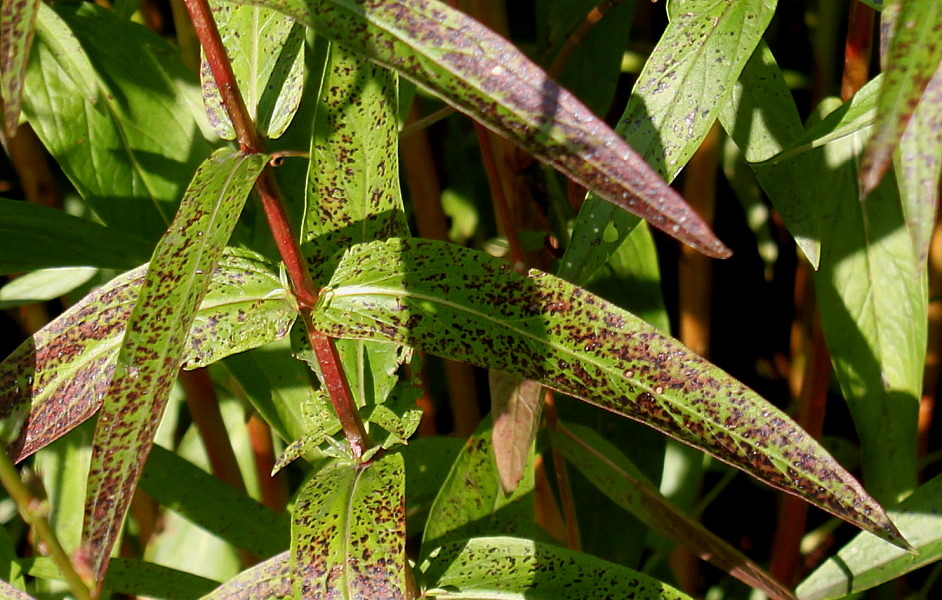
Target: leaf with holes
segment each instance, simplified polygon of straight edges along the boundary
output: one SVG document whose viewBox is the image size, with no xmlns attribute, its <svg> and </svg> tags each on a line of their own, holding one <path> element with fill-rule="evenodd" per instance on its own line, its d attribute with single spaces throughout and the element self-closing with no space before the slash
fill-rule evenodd
<svg viewBox="0 0 942 600">
<path fill-rule="evenodd" d="M 539 271 L 519 276 L 499 259 L 452 245 L 424 240 L 392 240 L 358 246 L 348 252 L 316 307 L 314 322 L 327 334 L 339 337 L 394 340 L 419 350 L 540 381 L 544 385 L 644 423 L 730 463 L 774 487 L 796 495 L 896 544 L 906 545 L 882 509 L 824 449 L 780 411 L 738 381 L 631 314 L 569 283 Z"/>
<path fill-rule="evenodd" d="M 655 226 L 711 256 L 726 257 L 730 253 L 695 212 L 616 134 L 567 91 L 560 87 L 518 49 L 477 22 L 442 3 L 429 0 L 403 0 L 393 3 L 376 0 L 356 4 L 339 0 L 252 0 L 250 4 L 270 7 L 290 15 L 327 38 L 404 75 L 497 132 L 516 142 L 540 159 L 598 193 L 603 198 L 650 221 Z"/>
<path fill-rule="evenodd" d="M 158 245 L 141 287 L 141 291 L 129 318 L 112 378 L 103 402 L 93 441 L 93 451 L 88 483 L 82 544 L 92 572 L 99 581 L 106 570 L 109 558 L 151 446 L 177 372 L 183 362 L 186 337 L 247 197 L 267 158 L 261 154 L 248 155 L 228 149 L 221 149 L 208 158 L 196 173 L 183 199 L 179 212 Z"/>
</svg>

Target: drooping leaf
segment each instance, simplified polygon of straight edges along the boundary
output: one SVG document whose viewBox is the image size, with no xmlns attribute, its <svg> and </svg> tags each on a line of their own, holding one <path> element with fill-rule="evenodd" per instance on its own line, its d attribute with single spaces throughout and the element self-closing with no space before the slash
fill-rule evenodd
<svg viewBox="0 0 942 600">
<path fill-rule="evenodd" d="M 35 21 L 39 6 L 39 0 L 4 0 L 0 5 L 0 103 L 3 107 L 3 119 L 0 125 L 0 141 L 5 147 L 8 141 L 15 133 L 19 120 L 23 89 L 23 82 L 33 40 Z"/>
<path fill-rule="evenodd" d="M 160 241 L 145 276 L 138 299 L 127 322 L 127 328 L 96 427 L 86 502 L 86 520 L 83 529 L 83 547 L 87 554 L 90 568 L 99 581 L 106 570 L 109 558 L 151 446 L 176 374 L 183 361 L 186 338 L 246 199 L 267 158 L 263 154 L 248 155 L 223 148 L 213 154 L 198 170 L 167 233 Z"/>
<path fill-rule="evenodd" d="M 41 4 L 37 22 L 33 57 L 27 73 L 23 110 L 33 128 L 77 190 L 106 225 L 132 233 L 146 240 L 157 240 L 171 220 L 191 174 L 212 149 L 200 127 L 206 126 L 193 76 L 174 58 L 178 54 L 164 40 L 140 25 L 122 19 L 100 7 L 86 3 L 60 3 L 53 6 Z"/>
<path fill-rule="evenodd" d="M 942 477 L 937 476 L 919 488 L 899 506 L 888 511 L 896 524 L 919 554 L 913 555 L 870 536 L 859 535 L 821 565 L 798 586 L 796 592 L 801 600 L 822 600 L 840 598 L 866 590 L 896 578 L 942 558 L 942 519 L 938 508 L 942 499 Z"/>
<path fill-rule="evenodd" d="M 305 598 L 337 598 L 352 600 L 362 598 L 387 598 L 391 600 L 407 597 L 405 534 L 404 466 L 402 457 L 397 453 L 388 453 L 363 467 L 344 461 L 335 461 L 314 474 L 302 488 L 294 505 L 291 546 L 291 553 L 295 596 Z"/>
<path fill-rule="evenodd" d="M 291 559 L 289 551 L 285 551 L 244 571 L 234 578 L 202 597 L 202 600 L 278 600 L 292 597 L 292 586 Z"/>
<path fill-rule="evenodd" d="M 4 419 L 5 442 L 13 459 L 19 461 L 50 443 L 95 413 L 113 377 L 118 351 L 147 269 L 146 265 L 120 275 L 85 297 L 25 342 L 0 364 L 0 419 Z M 230 251 L 213 274 L 213 281 L 192 325 L 182 364 L 192 368 L 285 336 L 296 316 L 293 302 L 277 276 L 271 273 L 264 262 L 247 254 Z"/>
<path fill-rule="evenodd" d="M 303 28 L 292 20 L 272 10 L 259 7 L 239 5 L 215 0 L 209 4 L 220 33 L 248 112 L 256 128 L 263 137 L 278 138 L 283 134 L 298 108 L 303 87 L 304 45 Z M 235 139 L 235 132 L 224 108 L 210 67 L 204 53 L 200 69 L 203 97 L 210 123 L 218 136 L 224 139 Z"/>
<path fill-rule="evenodd" d="M 638 598 L 666 600 L 692 600 L 689 596 L 651 577 L 589 555 L 532 540 L 508 537 L 479 537 L 434 550 L 428 558 L 421 563 L 420 568 L 427 595 L 436 598 L 522 600 L 536 598 L 552 598 L 558 600 L 582 600 L 586 598 Z"/>
<path fill-rule="evenodd" d="M 78 218 L 61 211 L 31 203 L 0 198 L 0 237 L 5 241 L 0 246 L 0 274 L 19 273 L 41 268 L 73 266 L 90 266 L 125 270 L 136 267 L 148 260 L 152 249 L 148 243 L 132 234 Z"/>
<path fill-rule="evenodd" d="M 274 555 L 286 547 L 290 538 L 289 522 L 286 515 L 275 513 L 257 501 L 171 452 L 159 446 L 154 446 L 140 479 L 140 487 L 154 500 L 237 547 L 263 557 Z"/>
<path fill-rule="evenodd" d="M 665 184 L 623 140 L 512 45 L 483 26 L 444 4 L 427 0 L 405 0 L 392 4 L 375 0 L 356 4 L 336 0 L 252 0 L 250 4 L 270 7 L 290 15 L 327 38 L 400 73 L 497 132 L 515 141 L 536 156 L 620 207 L 640 215 L 659 228 L 711 256 L 728 257 L 729 250 L 713 236 L 704 222 Z"/>
<path fill-rule="evenodd" d="M 735 577 L 775 599 L 794 600 L 794 595 L 764 570 L 726 542 L 671 504 L 630 460 L 591 429 L 575 425 L 567 425 L 552 432 L 553 445 L 581 472 L 611 499 L 636 516 L 654 530 L 687 547 L 704 560 L 709 561 Z"/>
<path fill-rule="evenodd" d="M 892 542 L 906 545 L 881 508 L 823 448 L 782 413 L 739 382 L 636 317 L 583 290 L 547 274 L 532 271 L 526 276 L 514 274 L 501 260 L 451 245 L 424 240 L 394 240 L 351 248 L 322 295 L 314 315 L 315 324 L 332 336 L 394 340 L 427 352 L 535 379 L 547 386 L 647 424 L 739 468 L 774 487 L 796 495 Z"/>
<path fill-rule="evenodd" d="M 516 488 L 523 475 L 530 458 L 531 448 L 534 442 L 542 413 L 542 400 L 543 386 L 536 382 L 491 369 L 489 373 L 489 384 L 492 407 L 493 431 L 493 448 L 497 469 L 502 487 L 506 494 L 512 493 Z"/>
<path fill-rule="evenodd" d="M 942 13 L 935 2 L 894 0 L 887 8 L 887 12 L 899 11 L 893 36 L 884 58 L 886 66 L 884 79 L 879 98 L 875 129 L 862 158 L 860 174 L 861 188 L 865 194 L 874 190 L 891 164 L 893 154 L 923 96 L 929 82 L 942 67 Z M 938 113 L 939 105 L 930 105 L 929 109 Z"/>
<path fill-rule="evenodd" d="M 492 441 L 490 417 L 485 417 L 453 463 L 445 482 L 440 486 L 428 518 L 422 541 L 422 555 L 426 556 L 434 548 L 464 539 L 490 535 L 532 535 L 534 528 L 534 503 L 533 499 L 534 479 L 532 466 L 534 455 L 532 445 L 528 450 L 527 460 L 528 466 L 512 494 L 505 494 L 499 479 Z"/>
</svg>

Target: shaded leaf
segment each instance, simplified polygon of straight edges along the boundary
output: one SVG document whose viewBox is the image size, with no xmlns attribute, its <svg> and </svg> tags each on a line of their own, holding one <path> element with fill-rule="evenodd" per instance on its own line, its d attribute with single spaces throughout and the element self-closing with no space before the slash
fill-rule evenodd
<svg viewBox="0 0 942 600">
<path fill-rule="evenodd" d="M 860 534 L 820 566 L 799 585 L 796 591 L 801 600 L 822 600 L 843 597 L 869 589 L 942 558 L 942 517 L 939 513 L 939 507 L 942 500 L 942 477 L 937 476 L 917 489 L 911 496 L 889 512 L 901 531 L 919 554 L 915 555 L 889 545 L 881 540 Z"/>
<path fill-rule="evenodd" d="M 427 595 L 435 598 L 492 599 L 523 600 L 527 598 L 551 598 L 559 600 L 583 600 L 587 598 L 647 598 L 665 600 L 690 600 L 690 597 L 660 581 L 627 568 L 578 552 L 531 540 L 508 537 L 479 537 L 437 549 L 419 566 Z"/>
<path fill-rule="evenodd" d="M 319 34 L 400 73 L 443 98 L 447 102 L 522 146 L 535 156 L 598 193 L 603 198 L 650 221 L 655 226 L 711 256 L 726 257 L 730 251 L 712 235 L 705 223 L 666 185 L 622 139 L 511 44 L 473 20 L 443 4 L 426 0 L 405 0 L 394 3 L 375 1 L 354 4 L 335 0 L 252 0 L 251 4 L 271 7 L 293 16 Z"/>
<path fill-rule="evenodd" d="M 202 597 L 205 600 L 272 600 L 292 597 L 292 581 L 290 553 L 285 551 L 244 571 L 234 578 Z"/>
<path fill-rule="evenodd" d="M 132 234 L 78 218 L 61 211 L 26 202 L 0 198 L 0 237 L 5 241 L 0 246 L 0 274 L 25 272 L 40 268 L 71 266 L 91 266 L 124 270 L 138 266 L 149 259 L 152 248 L 148 243 Z"/>
<path fill-rule="evenodd" d="M 406 473 L 407 531 L 422 531 L 431 506 L 454 461 L 464 446 L 464 441 L 456 438 L 444 437 L 416 438 L 400 450 L 405 462 Z"/>
<path fill-rule="evenodd" d="M 40 139 L 86 202 L 106 225 L 132 233 L 149 241 L 158 239 L 174 214 L 190 175 L 212 149 L 201 129 L 205 122 L 193 76 L 174 58 L 179 54 L 168 43 L 141 25 L 125 21 L 103 8 L 87 3 L 56 3 L 53 8 L 41 4 L 37 22 L 33 56 L 27 74 L 23 110 Z"/>
<path fill-rule="evenodd" d="M 113 558 L 104 583 L 104 588 L 114 593 L 161 598 L 167 600 L 188 600 L 210 592 L 219 583 L 203 577 L 150 562 L 117 558 Z"/>
<path fill-rule="evenodd" d="M 283 134 L 298 108 L 303 87 L 304 45 L 304 29 L 292 20 L 270 9 L 228 3 L 214 0 L 210 4 L 213 16 L 219 30 L 248 113 L 261 136 L 271 138 L 278 138 Z M 220 138 L 234 140 L 236 135 L 220 97 L 210 66 L 203 53 L 200 72 L 204 104 L 212 127 Z"/>
<path fill-rule="evenodd" d="M 543 387 L 539 383 L 497 371 L 491 370 L 488 375 L 492 408 L 493 429 L 492 433 L 494 454 L 501 485 L 506 494 L 512 494 L 522 477 L 529 460 L 542 412 L 542 399 Z"/>
<path fill-rule="evenodd" d="M 3 108 L 3 120 L 0 124 L 0 140 L 6 148 L 7 142 L 15 133 L 19 120 L 22 99 L 24 78 L 32 44 L 36 16 L 40 4 L 39 0 L 4 0 L 0 5 L 0 104 Z"/>
<path fill-rule="evenodd" d="M 11 444 L 8 450 L 14 460 L 19 461 L 53 441 L 88 418 L 97 411 L 113 377 L 118 351 L 147 269 L 145 265 L 121 275 L 89 294 L 26 341 L 0 364 L 0 418 L 4 419 L 5 443 Z M 285 336 L 296 315 L 290 296 L 276 276 L 266 269 L 266 264 L 249 255 L 230 252 L 213 273 L 213 280 L 194 321 L 182 364 L 195 367 Z M 25 418 L 27 427 L 19 430 Z"/>
<path fill-rule="evenodd" d="M 866 194 L 874 190 L 891 164 L 894 152 L 924 94 L 927 85 L 942 65 L 942 14 L 935 2 L 897 0 L 889 5 L 887 11 L 899 11 L 893 36 L 884 58 L 886 66 L 884 79 L 879 98 L 877 118 L 873 135 L 868 143 L 861 162 L 860 173 L 861 190 Z M 938 112 L 938 104 L 930 108 Z"/>
<path fill-rule="evenodd" d="M 760 590 L 772 598 L 794 600 L 794 595 L 760 567 L 698 522 L 673 506 L 629 459 L 591 429 L 575 425 L 567 425 L 552 432 L 552 443 L 576 468 L 618 505 L 635 515 L 652 529 L 687 547 L 704 560 L 709 561 L 748 585 Z"/>
<path fill-rule="evenodd" d="M 733 378 L 631 314 L 553 276 L 532 270 L 527 277 L 513 273 L 501 260 L 452 245 L 424 240 L 391 240 L 386 243 L 365 244 L 350 250 L 318 303 L 313 321 L 330 336 L 393 340 L 430 353 L 538 380 L 544 385 L 644 423 L 703 450 L 777 488 L 799 496 L 875 534 L 905 545 L 882 509 L 824 449 L 780 411 Z"/>
<path fill-rule="evenodd" d="M 111 551 L 150 449 L 177 371 L 182 364 L 186 337 L 249 192 L 265 164 L 266 155 L 245 155 L 226 148 L 213 154 L 198 170 L 167 233 L 158 244 L 131 315 L 96 427 L 86 502 L 86 520 L 83 529 L 83 547 L 87 554 L 90 568 L 99 581 L 106 570 Z"/>
<path fill-rule="evenodd" d="M 387 598 L 391 600 L 406 597 L 405 512 L 404 484 L 405 478 L 403 459 L 398 453 L 389 453 L 362 467 L 343 461 L 333 462 L 313 475 L 299 493 L 293 509 L 291 551 L 295 596 L 306 598 L 335 597 L 350 600 L 362 598 Z"/>
</svg>

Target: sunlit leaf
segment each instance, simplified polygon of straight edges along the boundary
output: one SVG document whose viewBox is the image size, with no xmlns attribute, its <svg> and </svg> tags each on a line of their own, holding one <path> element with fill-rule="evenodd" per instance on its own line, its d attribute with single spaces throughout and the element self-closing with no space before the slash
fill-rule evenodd
<svg viewBox="0 0 942 600">
<path fill-rule="evenodd" d="M 58 298 L 89 282 L 98 273 L 98 269 L 91 267 L 63 267 L 37 270 L 20 276 L 0 287 L 0 309 L 9 308 L 20 305 L 45 302 Z"/>
<path fill-rule="evenodd" d="M 313 319 L 322 330 L 337 337 L 392 339 L 423 351 L 534 379 L 549 387 L 642 422 L 728 462 L 772 486 L 797 495 L 873 533 L 904 544 L 882 509 L 824 449 L 780 411 L 736 380 L 639 319 L 597 297 L 552 276 L 532 270 L 527 276 L 516 275 L 500 260 L 456 246 L 424 240 L 394 240 L 351 248 L 318 305 Z"/>
<path fill-rule="evenodd" d="M 0 5 L 0 103 L 3 107 L 3 119 L 0 125 L 0 139 L 6 147 L 7 140 L 14 135 L 18 124 L 23 90 L 23 82 L 32 44 L 35 21 L 39 6 L 39 0 L 4 0 Z"/>
<path fill-rule="evenodd" d="M 406 598 L 405 511 L 404 485 L 405 475 L 402 456 L 396 453 L 384 455 L 366 466 L 358 466 L 342 461 L 332 463 L 314 474 L 302 488 L 294 505 L 291 548 L 295 597 L 312 598 L 328 597 L 349 600 L 363 598 Z"/>
<path fill-rule="evenodd" d="M 274 600 L 292 597 L 292 584 L 291 563 L 289 551 L 285 551 L 244 571 L 234 578 L 202 597 L 202 600 Z"/>
<path fill-rule="evenodd" d="M 540 422 L 543 387 L 539 383 L 497 371 L 491 370 L 488 375 L 492 408 L 493 430 L 493 449 L 500 480 L 505 493 L 510 494 L 515 490 L 530 459 L 530 453 Z"/>
<path fill-rule="evenodd" d="M 279 138 L 291 122 L 300 102 L 303 85 L 304 43 L 304 29 L 292 20 L 270 9 L 228 3 L 214 0 L 210 5 L 228 55 L 249 115 L 261 135 L 270 138 Z M 209 119 L 216 134 L 225 139 L 235 139 L 235 132 L 224 108 L 212 72 L 204 54 L 201 66 L 201 79 L 204 101 Z"/>
<path fill-rule="evenodd" d="M 714 237 L 707 226 L 621 138 L 506 40 L 444 4 L 427 0 L 404 0 L 393 4 L 379 1 L 353 4 L 337 0 L 252 0 L 252 4 L 270 7 L 287 13 L 325 37 L 402 74 L 521 146 L 614 204 L 642 216 L 657 227 L 709 255 L 723 257 L 730 255 L 728 249 Z"/>
<path fill-rule="evenodd" d="M 583 600 L 587 598 L 646 598 L 664 600 L 691 600 L 689 596 L 658 580 L 624 567 L 578 552 L 530 540 L 508 537 L 480 537 L 436 549 L 420 566 L 427 595 L 434 598 L 523 600 L 533 598 L 552 598 L 558 600 Z"/>
<path fill-rule="evenodd" d="M 100 578 L 106 570 L 109 558 L 149 451 L 172 385 L 184 358 L 184 342 L 246 199 L 267 158 L 263 155 L 248 155 L 223 148 L 211 156 L 198 170 L 168 231 L 158 244 L 131 315 L 95 432 L 86 503 L 86 520 L 83 529 L 83 547 L 87 553 L 90 569 Z"/>
</svg>

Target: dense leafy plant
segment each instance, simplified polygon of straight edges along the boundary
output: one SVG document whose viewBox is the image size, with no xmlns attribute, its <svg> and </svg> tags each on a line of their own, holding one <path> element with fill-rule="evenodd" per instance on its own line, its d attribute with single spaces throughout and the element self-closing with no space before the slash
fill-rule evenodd
<svg viewBox="0 0 942 600">
<path fill-rule="evenodd" d="M 770 598 L 835 598 L 874 587 L 942 557 L 938 478 L 918 486 L 917 420 L 927 343 L 928 267 L 942 156 L 942 15 L 931 0 L 853 3 L 846 18 L 819 6 L 821 32 L 849 24 L 843 102 L 824 98 L 806 123 L 774 55 L 776 3 L 769 0 L 669 1 L 666 27 L 645 60 L 614 131 L 599 117 L 612 103 L 635 8 L 632 2 L 537 1 L 536 35 L 505 29 L 530 55 L 457 9 L 433 0 L 255 0 L 246 3 L 188 0 L 175 8 L 176 46 L 131 20 L 151 10 L 126 0 L 107 8 L 89 4 L 4 0 L 0 19 L 4 144 L 24 183 L 32 163 L 21 160 L 33 132 L 74 189 L 70 213 L 0 198 L 3 273 L 25 273 L 0 290 L 5 307 L 71 295 L 76 301 L 0 362 L 0 414 L 8 457 L 0 463 L 0 477 L 32 533 L 37 555 L 17 551 L 22 525 L 13 518 L 0 542 L 4 597 L 127 593 L 169 598 L 415 598 L 688 598 L 710 585 L 709 598 L 740 598 L 750 593 L 723 581 L 691 582 L 676 548 L 669 571 L 663 558 L 676 544 Z M 646 222 L 690 246 L 681 252 L 682 284 L 691 288 L 695 313 L 705 311 L 706 257 L 728 258 L 730 251 L 669 184 L 686 165 L 686 194 L 709 217 L 719 137 L 725 136 L 727 177 L 745 204 L 761 211 L 760 186 L 796 243 L 815 288 L 820 319 L 792 363 L 800 423 L 706 359 L 707 345 L 683 324 L 674 340 L 659 291 L 658 253 Z M 771 573 L 700 522 L 693 501 L 703 483 L 705 454 L 801 500 L 782 502 Z M 804 427 L 819 434 L 829 368 L 824 341 L 859 437 L 864 488 Z M 796 556 L 808 502 L 864 530 L 801 582 Z M 474 119 L 450 118 L 438 158 L 429 148 L 429 123 L 454 108 Z M 867 59 L 875 16 L 880 19 L 882 75 L 869 79 Z M 475 374 L 486 373 L 491 414 L 479 420 Z M 462 5 L 496 30 L 507 28 L 496 11 Z M 467 140 L 479 142 L 485 170 L 472 169 Z M 442 436 L 435 416 L 446 411 L 458 436 Z M 408 181 L 408 203 L 400 197 L 400 155 Z M 753 229 L 759 241 L 774 227 L 768 220 Z M 437 185 L 440 171 L 452 179 L 444 193 Z M 452 404 L 436 401 L 448 385 Z"/>
</svg>

